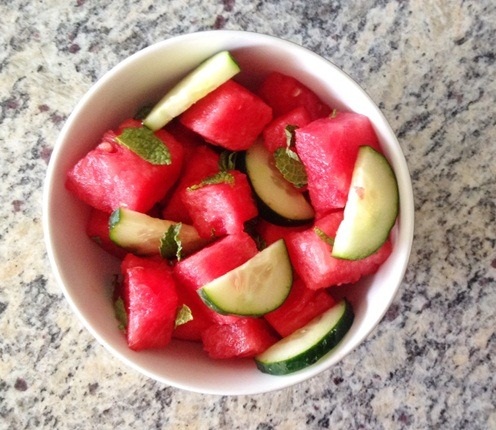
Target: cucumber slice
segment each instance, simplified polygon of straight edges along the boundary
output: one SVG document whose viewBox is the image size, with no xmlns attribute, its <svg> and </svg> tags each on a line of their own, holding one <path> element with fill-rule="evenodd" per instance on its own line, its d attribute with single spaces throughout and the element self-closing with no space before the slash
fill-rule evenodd
<svg viewBox="0 0 496 430">
<path fill-rule="evenodd" d="M 282 375 L 292 373 L 312 365 L 333 349 L 341 341 L 352 325 L 354 318 L 353 309 L 347 300 L 342 300 L 334 306 L 315 318 L 306 325 L 276 343 L 260 354 L 255 357 L 255 363 L 260 371 L 275 375 Z"/>
<path fill-rule="evenodd" d="M 280 239 L 261 251 L 248 261 L 200 288 L 198 293 L 207 306 L 222 314 L 248 316 L 261 316 L 275 309 L 281 305 L 289 294 L 293 280 L 292 268 L 284 240 Z"/>
<path fill-rule="evenodd" d="M 228 51 L 222 51 L 208 59 L 187 75 L 178 83 L 161 99 L 144 119 L 143 124 L 152 130 L 155 131 L 163 127 L 170 121 L 188 109 L 189 107 L 238 73 L 240 69 L 237 63 Z"/>
<path fill-rule="evenodd" d="M 117 208 L 111 215 L 109 221 L 109 236 L 112 241 L 119 246 L 126 249 L 130 252 L 140 255 L 154 255 L 160 253 L 161 240 L 170 227 L 179 224 L 175 222 L 152 217 L 146 214 L 125 208 Z M 186 224 L 181 224 L 180 230 L 178 235 L 181 243 L 183 255 L 189 254 L 205 246 L 208 241 L 200 237 L 194 227 Z"/>
<path fill-rule="evenodd" d="M 297 191 L 282 175 L 275 166 L 275 163 L 272 155 L 265 147 L 261 141 L 257 141 L 246 151 L 244 159 L 244 167 L 254 191 L 259 208 L 260 215 L 267 220 L 275 224 L 282 225 L 301 225 L 310 222 L 314 216 L 314 209 L 301 192 Z"/>
<path fill-rule="evenodd" d="M 381 154 L 369 146 L 361 146 L 359 151 L 353 174 L 347 201 L 344 211 L 344 218 L 339 227 L 336 234 L 332 251 L 332 256 L 343 259 L 354 260 L 362 259 L 372 254 L 380 248 L 387 239 L 397 217 L 399 209 L 399 193 L 395 174 L 386 158 Z"/>
</svg>

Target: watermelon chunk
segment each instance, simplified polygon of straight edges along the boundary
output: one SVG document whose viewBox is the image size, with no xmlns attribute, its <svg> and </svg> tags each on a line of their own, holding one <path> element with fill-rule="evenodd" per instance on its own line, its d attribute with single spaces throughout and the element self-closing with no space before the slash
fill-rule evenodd
<svg viewBox="0 0 496 430">
<path fill-rule="evenodd" d="M 218 172 L 219 170 L 219 155 L 209 147 L 205 145 L 199 145 L 191 153 L 190 157 L 185 164 L 180 178 L 171 195 L 166 200 L 162 212 L 162 217 L 165 219 L 184 223 L 188 224 L 192 224 L 192 220 L 185 205 L 183 204 L 182 197 L 188 187 L 198 183 L 203 179 Z"/>
<path fill-rule="evenodd" d="M 354 166 L 357 156 L 359 147 L 363 145 L 369 145 L 380 152 L 379 142 L 369 119 L 364 115 L 348 112 L 342 112 L 331 118 L 318 119 L 303 127 L 296 130 L 296 149 L 299 156 L 305 166 L 308 178 L 308 190 L 311 201 L 317 213 L 321 215 L 337 208 L 343 208 L 346 203 Z"/>
<path fill-rule="evenodd" d="M 375 253 L 364 259 L 351 261 L 335 258 L 331 256 L 332 247 L 316 233 L 315 229 L 312 227 L 304 231 L 289 234 L 286 242 L 291 261 L 296 272 L 310 289 L 317 289 L 357 282 L 361 277 L 375 273 L 383 262 L 388 258 L 392 251 L 392 244 L 389 240 Z M 343 218 L 343 211 L 335 211 L 316 221 L 315 226 L 331 238 L 335 236 L 338 227 Z"/>
<path fill-rule="evenodd" d="M 159 130 L 155 134 L 169 148 L 172 162 L 168 165 L 153 165 L 116 141 L 117 133 L 110 131 L 105 134 L 100 144 L 88 153 L 68 172 L 65 186 L 81 200 L 95 208 L 108 213 L 122 206 L 141 212 L 147 212 L 161 199 L 173 185 L 180 174 L 183 158 L 183 150 L 181 146 L 170 134 L 163 130 Z M 125 125 L 134 126 L 140 123 L 136 121 L 127 121 Z"/>
<path fill-rule="evenodd" d="M 276 118 L 269 124 L 265 128 L 263 132 L 263 141 L 266 148 L 271 152 L 274 152 L 277 148 L 286 147 L 287 143 L 287 137 L 285 129 L 289 125 L 297 127 L 302 127 L 310 123 L 312 119 L 309 113 L 303 106 L 299 106 L 288 112 Z"/>
<path fill-rule="evenodd" d="M 294 281 L 290 294 L 280 307 L 264 316 L 271 326 L 283 337 L 287 336 L 296 330 L 304 326 L 314 318 L 334 306 L 335 301 L 329 293 L 325 290 L 312 290 L 306 287 L 303 281 L 299 278 Z"/>
<path fill-rule="evenodd" d="M 239 318 L 234 324 L 227 325 L 214 324 L 202 333 L 202 340 L 204 349 L 211 358 L 222 359 L 252 357 L 262 352 L 275 343 L 278 339 L 272 332 L 267 324 L 263 319 L 251 318 Z"/>
<path fill-rule="evenodd" d="M 331 108 L 321 101 L 319 97 L 311 90 L 296 79 L 290 76 L 277 72 L 271 72 L 264 80 L 257 93 L 268 105 L 272 107 L 274 118 L 284 114 L 298 107 L 304 107 L 310 115 L 311 119 L 313 120 L 327 116 L 331 113 Z"/>
<path fill-rule="evenodd" d="M 139 257 L 129 253 L 122 262 L 121 269 L 124 276 L 123 297 L 128 319 L 126 330 L 128 346 L 135 351 L 153 348 L 162 348 L 168 345 L 172 337 L 178 304 L 178 298 L 172 272 L 165 261 Z"/>
<path fill-rule="evenodd" d="M 210 315 L 210 313 L 201 299 L 195 292 L 176 283 L 179 300 L 179 307 L 185 305 L 190 309 L 193 319 L 176 327 L 173 332 L 172 337 L 178 339 L 200 342 L 202 333 L 216 321 Z"/>
<path fill-rule="evenodd" d="M 246 175 L 236 170 L 231 170 L 222 177 L 221 182 L 204 185 L 194 188 L 189 188 L 182 195 L 182 200 L 196 229 L 201 237 L 208 238 L 215 236 L 219 237 L 228 234 L 235 234 L 244 231 L 244 223 L 258 215 L 258 210 Z"/>
<path fill-rule="evenodd" d="M 225 83 L 196 103 L 180 116 L 181 123 L 200 135 L 208 142 L 233 151 L 245 150 L 252 144 L 263 129 L 272 119 L 272 110 L 256 95 L 231 79 Z"/>
<path fill-rule="evenodd" d="M 201 298 L 197 295 L 196 290 L 218 277 L 239 266 L 254 256 L 258 251 L 255 242 L 248 234 L 243 232 L 222 238 L 180 261 L 175 266 L 173 270 L 174 277 L 180 288 L 187 288 L 195 293 L 195 300 L 201 302 L 206 312 L 213 321 L 223 324 L 228 324 L 236 321 L 239 317 L 222 315 L 212 310 L 205 305 L 201 301 Z"/>
<path fill-rule="evenodd" d="M 86 226 L 86 232 L 88 236 L 106 251 L 120 259 L 122 259 L 127 255 L 127 251 L 112 242 L 109 236 L 109 214 L 96 209 L 92 209 Z"/>
<path fill-rule="evenodd" d="M 281 226 L 270 223 L 266 220 L 260 219 L 256 226 L 256 230 L 267 246 L 275 242 L 280 239 L 285 239 L 290 233 L 294 232 L 303 231 L 307 229 L 309 225 L 295 226 Z"/>
</svg>

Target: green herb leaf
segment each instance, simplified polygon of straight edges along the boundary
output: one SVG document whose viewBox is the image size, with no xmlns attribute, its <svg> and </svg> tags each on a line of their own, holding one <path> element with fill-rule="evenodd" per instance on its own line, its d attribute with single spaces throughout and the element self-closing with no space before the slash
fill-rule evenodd
<svg viewBox="0 0 496 430">
<path fill-rule="evenodd" d="M 171 225 L 161 238 L 159 251 L 162 258 L 170 259 L 175 258 L 179 261 L 182 257 L 182 243 L 179 237 L 182 225 L 181 223 L 176 223 L 178 224 Z"/>
<path fill-rule="evenodd" d="M 235 180 L 234 176 L 229 172 L 225 171 L 221 171 L 204 179 L 198 184 L 188 187 L 188 190 L 193 191 L 208 185 L 212 185 L 225 183 L 233 186 Z"/>
<path fill-rule="evenodd" d="M 184 303 L 177 311 L 176 315 L 175 324 L 175 328 L 188 322 L 194 319 L 193 316 L 191 309 L 186 305 Z"/>
<path fill-rule="evenodd" d="M 332 246 L 334 245 L 334 238 L 328 235 L 318 227 L 314 227 L 314 231 L 320 239 L 321 239 L 329 245 Z"/>
<path fill-rule="evenodd" d="M 294 185 L 297 188 L 301 188 L 307 185 L 307 175 L 304 166 L 296 152 L 291 148 L 294 148 L 295 136 L 295 130 L 299 127 L 292 125 L 288 125 L 285 127 L 286 141 L 286 148 L 279 148 L 274 152 L 275 166 L 287 181 Z"/>
<path fill-rule="evenodd" d="M 278 148 L 274 153 L 275 165 L 284 178 L 298 188 L 301 188 L 307 185 L 307 175 L 303 164 L 297 154 L 292 150 L 288 148 Z"/>
<path fill-rule="evenodd" d="M 170 151 L 163 141 L 156 136 L 153 131 L 143 126 L 141 127 L 135 127 L 125 128 L 120 135 L 116 138 L 119 143 L 132 151 L 145 160 L 155 165 L 168 165 L 172 163 Z"/>
<path fill-rule="evenodd" d="M 124 331 L 128 324 L 128 318 L 124 303 L 122 297 L 118 297 L 114 302 L 114 310 L 115 316 L 117 319 L 119 323 L 119 329 Z"/>
<path fill-rule="evenodd" d="M 219 167 L 220 171 L 225 172 L 235 169 L 236 165 L 236 160 L 238 153 L 236 152 L 227 151 L 223 151 L 220 155 L 219 162 Z"/>
</svg>

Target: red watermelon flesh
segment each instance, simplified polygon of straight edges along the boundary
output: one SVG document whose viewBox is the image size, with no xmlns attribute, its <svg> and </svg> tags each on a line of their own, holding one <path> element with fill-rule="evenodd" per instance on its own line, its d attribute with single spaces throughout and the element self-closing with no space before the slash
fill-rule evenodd
<svg viewBox="0 0 496 430">
<path fill-rule="evenodd" d="M 173 185 L 179 176 L 183 160 L 183 151 L 181 146 L 170 134 L 163 130 L 159 130 L 155 133 L 167 146 L 171 154 L 172 163 L 168 165 L 153 165 L 116 141 L 116 134 L 111 131 L 106 133 L 99 145 L 88 153 L 68 172 L 65 186 L 81 200 L 95 208 L 108 213 L 120 207 L 125 207 L 142 212 L 147 212 L 161 199 Z M 135 121 L 126 124 L 140 124 Z"/>
<path fill-rule="evenodd" d="M 87 235 L 106 251 L 122 260 L 128 252 L 126 250 L 118 246 L 113 242 L 111 240 L 109 236 L 109 214 L 92 208 L 86 227 L 86 231 Z"/>
<path fill-rule="evenodd" d="M 239 317 L 233 316 L 224 316 L 205 306 L 195 291 L 209 282 L 246 262 L 258 252 L 255 242 L 247 233 L 238 233 L 240 234 L 230 235 L 218 240 L 184 259 L 178 262 L 173 269 L 173 273 L 180 288 L 185 288 L 195 293 L 194 301 L 203 305 L 206 312 L 213 321 L 222 324 L 229 324 L 236 321 Z"/>
<path fill-rule="evenodd" d="M 171 271 L 166 262 L 160 260 L 138 257 L 128 253 L 121 265 L 121 269 L 124 276 L 123 297 L 127 313 L 128 323 L 126 328 L 127 340 L 130 348 L 136 351 L 153 348 L 163 348 L 171 341 L 178 305 L 178 298 L 175 284 Z"/>
<path fill-rule="evenodd" d="M 256 95 L 231 79 L 196 103 L 180 116 L 181 123 L 200 135 L 208 142 L 233 151 L 246 150 L 255 140 L 272 118 L 272 110 Z"/>
<path fill-rule="evenodd" d="M 379 142 L 369 119 L 364 115 L 348 112 L 341 112 L 334 117 L 316 120 L 306 126 L 296 130 L 296 149 L 299 156 L 305 166 L 308 178 L 308 189 L 311 201 L 318 214 L 324 214 L 329 211 L 345 206 L 359 147 L 363 145 L 368 145 L 380 151 Z"/>
<path fill-rule="evenodd" d="M 182 195 L 182 202 L 187 209 L 194 226 L 201 237 L 208 238 L 215 236 L 219 237 L 228 234 L 238 233 L 244 231 L 244 223 L 258 215 L 258 210 L 252 194 L 251 187 L 245 174 L 236 170 L 230 170 L 227 174 L 225 181 L 201 186 L 197 188 L 189 188 Z"/>
<path fill-rule="evenodd" d="M 279 339 L 273 334 L 268 325 L 263 319 L 253 318 L 239 318 L 235 323 L 227 325 L 214 324 L 202 333 L 202 340 L 204 349 L 211 358 L 219 359 L 240 358 L 252 357 L 264 351 Z"/>
<path fill-rule="evenodd" d="M 201 299 L 196 292 L 182 286 L 176 283 L 179 300 L 179 307 L 186 305 L 190 309 L 193 319 L 176 327 L 173 332 L 172 336 L 177 339 L 193 341 L 201 341 L 201 335 L 206 329 L 212 325 L 215 319 L 211 317 L 210 313 Z"/>
<path fill-rule="evenodd" d="M 294 282 L 289 295 L 285 301 L 280 307 L 264 316 L 271 326 L 283 337 L 287 336 L 296 330 L 304 326 L 314 318 L 334 306 L 335 302 L 331 295 L 325 290 L 312 290 L 306 287 L 303 281 L 298 278 Z"/>
<path fill-rule="evenodd" d="M 258 233 L 261 237 L 267 246 L 271 245 L 273 243 L 282 238 L 284 239 L 291 233 L 305 230 L 309 227 L 307 225 L 299 226 L 281 226 L 273 224 L 261 219 L 257 224 L 256 229 Z"/>
<path fill-rule="evenodd" d="M 195 152 L 199 146 L 205 145 L 205 142 L 203 138 L 185 126 L 176 118 L 167 124 L 164 128 L 167 132 L 171 134 L 182 146 L 184 150 L 185 156 L 185 160 L 189 160 L 189 159 Z"/>
<path fill-rule="evenodd" d="M 276 149 L 287 146 L 287 141 L 286 128 L 288 125 L 298 127 L 302 127 L 310 123 L 312 119 L 307 110 L 304 107 L 300 106 L 276 118 L 269 124 L 265 128 L 263 132 L 263 141 L 265 146 L 272 154 Z"/>
<path fill-rule="evenodd" d="M 332 247 L 316 233 L 313 227 L 301 232 L 291 233 L 288 237 L 286 242 L 291 261 L 296 272 L 310 289 L 317 289 L 357 282 L 361 277 L 375 273 L 383 262 L 388 258 L 392 251 L 392 245 L 389 239 L 378 251 L 364 259 L 353 261 L 335 258 L 331 256 Z M 335 211 L 316 221 L 315 226 L 330 237 L 334 237 L 338 227 L 343 218 L 343 211 Z"/>
<path fill-rule="evenodd" d="M 165 202 L 165 205 L 162 211 L 162 216 L 164 219 L 171 220 L 188 224 L 192 224 L 192 220 L 185 205 L 182 203 L 182 197 L 188 187 L 197 183 L 201 182 L 201 180 L 219 171 L 219 155 L 209 147 L 205 145 L 201 145 L 196 147 L 191 153 L 190 157 L 186 160 L 181 176 L 174 190 Z"/>
<path fill-rule="evenodd" d="M 220 239 L 178 262 L 174 268 L 174 275 L 180 283 L 194 291 L 211 281 L 244 263 L 255 255 L 258 251 L 254 241 L 246 232 L 227 236 Z"/>
<path fill-rule="evenodd" d="M 319 97 L 311 90 L 293 77 L 277 72 L 272 72 L 264 80 L 257 93 L 268 105 L 272 107 L 274 118 L 284 114 L 298 107 L 304 107 L 310 115 L 311 119 L 313 120 L 327 116 L 331 113 L 331 108 L 321 101 Z"/>
</svg>

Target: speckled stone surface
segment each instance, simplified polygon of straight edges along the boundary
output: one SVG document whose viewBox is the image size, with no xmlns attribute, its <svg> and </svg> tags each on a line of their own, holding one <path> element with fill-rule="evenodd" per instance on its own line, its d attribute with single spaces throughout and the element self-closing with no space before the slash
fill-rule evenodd
<svg viewBox="0 0 496 430">
<path fill-rule="evenodd" d="M 496 114 L 496 53 L 496 3 L 490 0 L 415 1 L 231 0 L 187 2 L 183 0 L 159 1 L 59 0 L 35 1 L 0 1 L 0 210 L 2 226 L 0 239 L 0 429 L 114 429 L 118 428 L 225 429 L 496 429 Z M 218 28 L 251 30 L 274 35 L 299 43 L 328 58 L 358 81 L 381 107 L 399 138 L 412 174 L 416 203 L 416 232 L 410 264 L 400 291 L 385 318 L 364 344 L 327 373 L 295 387 L 259 396 L 222 397 L 193 394 L 159 384 L 125 367 L 94 340 L 73 315 L 52 275 L 46 256 L 41 225 L 42 188 L 51 150 L 64 122 L 79 99 L 99 77 L 125 57 L 157 41 L 186 32 Z"/>
</svg>

